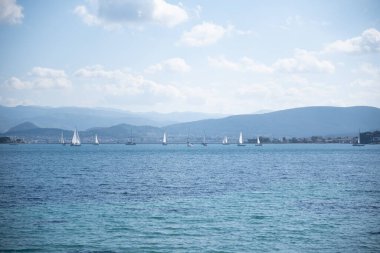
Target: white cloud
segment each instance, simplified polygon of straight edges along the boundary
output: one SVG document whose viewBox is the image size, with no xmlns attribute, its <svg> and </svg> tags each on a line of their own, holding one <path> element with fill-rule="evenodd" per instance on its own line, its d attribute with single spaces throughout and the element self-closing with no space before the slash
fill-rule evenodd
<svg viewBox="0 0 380 253">
<path fill-rule="evenodd" d="M 73 12 L 78 15 L 87 25 L 94 26 L 100 26 L 106 29 L 111 30 L 118 29 L 127 26 L 134 26 L 138 27 L 145 23 L 154 23 L 170 27 L 175 26 L 187 20 L 188 16 L 187 12 L 179 5 L 168 4 L 165 0 L 123 0 L 125 1 L 117 0 L 94 0 L 85 5 L 77 5 Z"/>
<path fill-rule="evenodd" d="M 185 60 L 181 58 L 171 58 L 151 66 L 146 69 L 146 72 L 149 73 L 154 73 L 167 70 L 175 72 L 186 73 L 184 72 L 189 72 L 191 69 L 191 67 L 187 64 Z"/>
<path fill-rule="evenodd" d="M 288 72 L 314 72 L 333 73 L 335 70 L 335 66 L 330 62 L 326 60 L 321 60 L 317 58 L 316 54 L 304 50 L 296 49 L 293 57 L 289 58 L 285 58 L 277 60 L 273 65 L 276 70 Z"/>
<path fill-rule="evenodd" d="M 371 53 L 380 52 L 380 32 L 374 28 L 371 28 L 364 31 L 360 36 L 345 40 L 338 40 L 327 45 L 325 47 L 323 51 L 328 53 L 332 52 L 353 53 Z"/>
<path fill-rule="evenodd" d="M 12 88 L 20 90 L 23 89 L 29 89 L 33 87 L 32 83 L 25 81 L 23 81 L 16 77 L 12 77 L 5 81 L 5 85 Z"/>
<path fill-rule="evenodd" d="M 22 12 L 23 8 L 23 7 L 17 4 L 16 0 L 0 0 L 0 23 L 18 24 L 21 23 L 24 16 Z"/>
<path fill-rule="evenodd" d="M 75 72 L 74 75 L 78 77 L 87 78 L 97 78 L 116 79 L 120 79 L 125 77 L 129 75 L 129 69 L 127 69 L 105 70 L 103 66 L 99 65 L 94 65 L 92 66 L 88 66 L 80 69 Z"/>
<path fill-rule="evenodd" d="M 31 70 L 30 75 L 34 75 L 39 77 L 54 78 L 67 78 L 67 76 L 63 70 L 59 70 L 48 68 L 39 67 L 35 67 Z"/>
<path fill-rule="evenodd" d="M 28 73 L 29 79 L 27 80 L 22 80 L 16 77 L 12 77 L 4 82 L 7 87 L 8 87 L 20 90 L 29 89 L 66 89 L 71 87 L 71 82 L 63 70 L 50 69 L 50 68 L 35 67 L 31 70 L 29 74 Z"/>
<path fill-rule="evenodd" d="M 273 69 L 272 68 L 267 66 L 264 64 L 259 63 L 247 57 L 243 57 L 241 60 L 242 64 L 247 70 L 248 71 L 256 72 L 261 73 L 272 73 L 273 71 Z"/>
<path fill-rule="evenodd" d="M 210 57 L 209 56 L 208 61 L 209 65 L 213 67 L 223 69 L 235 71 L 246 72 L 267 73 L 272 73 L 273 71 L 274 70 L 270 67 L 263 64 L 259 63 L 250 58 L 246 57 L 241 58 L 239 61 L 235 62 L 231 61 L 222 56 L 214 58 Z"/>
<path fill-rule="evenodd" d="M 188 18 L 187 12 L 179 6 L 166 3 L 164 0 L 154 0 L 154 6 L 152 16 L 153 19 L 161 24 L 171 27 L 172 27 L 187 20 Z"/>
<path fill-rule="evenodd" d="M 208 64 L 212 67 L 217 68 L 234 71 L 239 71 L 241 68 L 240 64 L 236 62 L 231 61 L 227 59 L 223 56 L 218 56 L 220 57 L 208 57 Z"/>
<path fill-rule="evenodd" d="M 359 68 L 354 70 L 353 69 L 353 73 L 369 75 L 376 77 L 380 77 L 380 67 L 375 66 L 369 63 L 363 63 L 365 64 L 361 64 Z"/>
<path fill-rule="evenodd" d="M 131 73 L 128 69 L 119 69 L 107 70 L 103 67 L 99 65 L 95 65 L 82 68 L 76 71 L 75 75 L 86 80 L 85 82 L 89 84 L 100 92 L 104 92 L 109 95 L 116 96 L 123 96 L 134 97 L 138 96 L 146 102 L 154 97 L 163 98 L 161 97 L 170 98 L 181 97 L 182 95 L 180 91 L 175 87 L 171 85 L 165 85 L 146 79 L 141 75 Z"/>
<path fill-rule="evenodd" d="M 268 74 L 272 73 L 275 71 L 280 71 L 293 73 L 302 72 L 314 72 L 333 73 L 335 70 L 335 66 L 330 62 L 326 60 L 321 60 L 317 58 L 315 54 L 312 53 L 305 50 L 299 50 L 299 49 L 295 51 L 294 57 L 289 58 L 285 58 L 277 60 L 272 66 L 269 66 L 258 62 L 248 57 L 243 57 L 238 61 L 231 61 L 222 56 L 214 58 L 209 56 L 208 60 L 208 64 L 213 67 L 223 69 L 234 71 L 245 72 L 265 73 Z"/>
<path fill-rule="evenodd" d="M 180 43 L 192 47 L 198 47 L 210 45 L 215 43 L 221 39 L 227 34 L 233 30 L 233 26 L 229 26 L 225 27 L 221 26 L 211 23 L 207 22 L 203 22 L 202 24 L 196 25 L 189 31 L 185 31 L 181 36 Z"/>
</svg>

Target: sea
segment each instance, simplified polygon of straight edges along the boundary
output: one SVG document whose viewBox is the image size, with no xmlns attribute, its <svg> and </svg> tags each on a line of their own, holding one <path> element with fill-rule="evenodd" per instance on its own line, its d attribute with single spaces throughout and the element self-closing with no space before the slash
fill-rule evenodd
<svg viewBox="0 0 380 253">
<path fill-rule="evenodd" d="M 198 145 L 188 148 L 185 144 L 167 145 L 144 144 L 133 146 L 118 144 L 85 145 L 74 147 L 55 144 L 27 144 L 23 145 L 0 145 L 0 252 L 380 252 L 380 145 L 367 145 L 360 148 L 345 144 L 268 144 L 261 147 L 213 144 L 206 147 Z"/>
</svg>

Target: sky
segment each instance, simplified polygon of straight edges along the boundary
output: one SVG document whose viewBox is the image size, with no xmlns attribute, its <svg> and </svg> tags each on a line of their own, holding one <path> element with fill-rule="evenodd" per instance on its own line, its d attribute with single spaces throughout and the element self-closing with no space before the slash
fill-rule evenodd
<svg viewBox="0 0 380 253">
<path fill-rule="evenodd" d="M 380 1 L 318 0 L 305 1 L 207 0 L 198 1 L 144 0 L 24 0 L 0 0 L 0 105 L 11 106 L 17 105 L 99 107 L 112 108 L 138 112 L 154 111 L 159 112 L 189 111 L 211 113 L 236 114 L 309 106 L 355 106 L 362 105 L 380 107 Z"/>
</svg>

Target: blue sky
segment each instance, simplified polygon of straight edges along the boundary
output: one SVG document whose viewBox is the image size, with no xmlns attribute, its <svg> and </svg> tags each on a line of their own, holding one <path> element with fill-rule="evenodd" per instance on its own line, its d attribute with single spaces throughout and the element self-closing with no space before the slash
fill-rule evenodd
<svg viewBox="0 0 380 253">
<path fill-rule="evenodd" d="M 342 106 L 366 105 L 380 107 L 380 14 L 380 1 L 226 1 L 98 0 L 76 1 L 40 0 L 28 1 L 0 0 L 0 104 L 9 106 L 20 105 L 104 107 L 124 109 L 132 111 L 156 111 L 160 112 L 191 111 L 233 114 L 307 106 L 323 105 Z"/>
</svg>

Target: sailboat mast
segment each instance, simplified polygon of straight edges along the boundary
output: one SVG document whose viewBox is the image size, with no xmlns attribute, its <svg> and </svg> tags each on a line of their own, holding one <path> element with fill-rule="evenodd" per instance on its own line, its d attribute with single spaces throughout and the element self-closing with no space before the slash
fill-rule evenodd
<svg viewBox="0 0 380 253">
<path fill-rule="evenodd" d="M 167 141 L 166 132 L 164 132 L 163 141 L 162 141 L 164 145 L 168 142 Z"/>
</svg>

